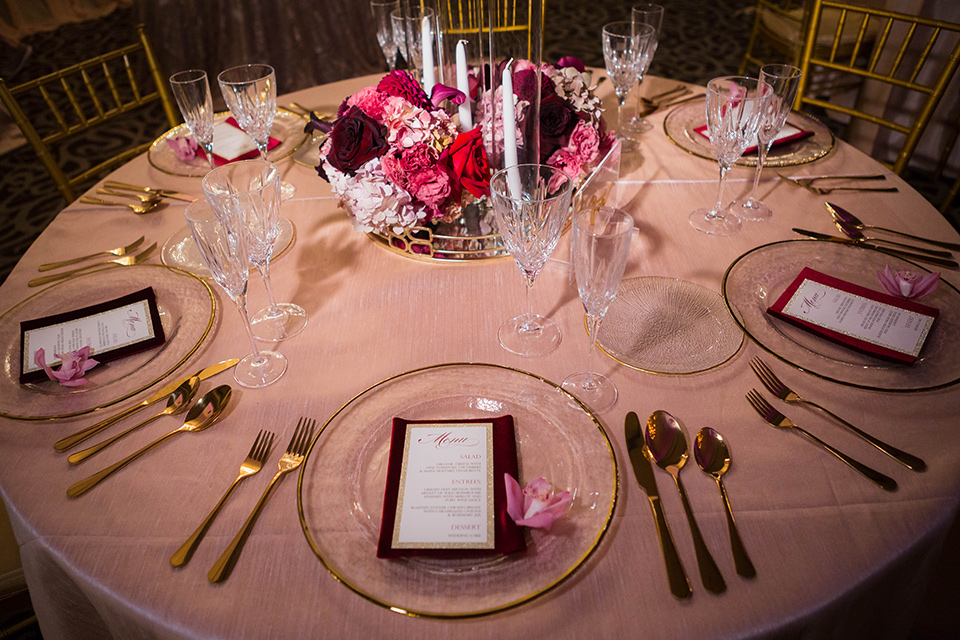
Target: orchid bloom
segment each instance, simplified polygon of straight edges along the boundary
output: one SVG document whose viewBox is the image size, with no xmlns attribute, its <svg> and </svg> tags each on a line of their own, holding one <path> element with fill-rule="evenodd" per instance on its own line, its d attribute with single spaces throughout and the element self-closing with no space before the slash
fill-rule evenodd
<svg viewBox="0 0 960 640">
<path fill-rule="evenodd" d="M 167 144 L 171 147 L 178 160 L 183 161 L 188 161 L 196 157 L 199 147 L 195 140 L 191 137 L 178 137 L 167 140 Z"/>
<path fill-rule="evenodd" d="M 40 348 L 35 353 L 34 360 L 35 364 L 43 369 L 50 380 L 58 381 L 63 386 L 72 387 L 85 385 L 88 381 L 83 377 L 87 371 L 96 366 L 99 362 L 90 358 L 90 347 L 86 346 L 81 349 L 64 354 L 55 354 L 61 361 L 61 368 L 56 371 L 46 364 L 44 349 Z"/>
<path fill-rule="evenodd" d="M 888 294 L 908 299 L 918 298 L 933 292 L 937 287 L 940 276 L 939 272 L 924 274 L 919 274 L 904 270 L 894 273 L 888 264 L 883 271 L 877 273 L 879 282 Z"/>
<path fill-rule="evenodd" d="M 327 121 L 320 119 L 315 112 L 311 111 L 309 115 L 309 120 L 304 128 L 304 134 L 312 134 L 315 130 L 325 134 L 330 133 L 333 127 L 333 124 Z"/>
<path fill-rule="evenodd" d="M 531 481 L 522 491 L 517 480 L 509 474 L 504 474 L 507 500 L 507 512 L 517 525 L 535 528 L 543 528 L 549 531 L 554 521 L 565 514 L 572 499 L 572 496 L 568 490 L 551 496 L 552 485 L 542 477 Z"/>
<path fill-rule="evenodd" d="M 465 94 L 458 89 L 438 83 L 434 85 L 431 95 L 431 102 L 434 108 L 439 108 L 442 102 L 448 98 L 452 103 L 459 106 L 464 103 L 466 98 Z"/>
<path fill-rule="evenodd" d="M 576 69 L 580 73 L 585 73 L 585 65 L 579 58 L 572 56 L 566 56 L 559 59 L 557 66 L 561 68 L 571 67 Z"/>
</svg>

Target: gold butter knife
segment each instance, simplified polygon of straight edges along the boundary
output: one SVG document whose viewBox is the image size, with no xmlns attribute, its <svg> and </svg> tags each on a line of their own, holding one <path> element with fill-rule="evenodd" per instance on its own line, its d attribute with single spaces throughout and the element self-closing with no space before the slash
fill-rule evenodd
<svg viewBox="0 0 960 640">
<path fill-rule="evenodd" d="M 142 409 L 170 396 L 180 385 L 189 380 L 192 376 L 185 377 L 167 384 L 153 395 L 139 403 L 121 412 L 58 441 L 54 446 L 56 452 L 64 452 L 111 426 Z M 197 376 L 200 380 L 204 380 L 223 371 L 231 368 L 238 363 L 239 359 L 233 358 L 207 367 L 191 375 Z"/>
</svg>

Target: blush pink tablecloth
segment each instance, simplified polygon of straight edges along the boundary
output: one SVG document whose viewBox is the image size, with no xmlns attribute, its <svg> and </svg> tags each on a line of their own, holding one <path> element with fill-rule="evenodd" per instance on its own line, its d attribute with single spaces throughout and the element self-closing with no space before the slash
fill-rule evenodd
<svg viewBox="0 0 960 640">
<path fill-rule="evenodd" d="M 272 268 L 277 296 L 304 306 L 311 318 L 305 333 L 278 346 L 291 363 L 283 380 L 265 390 L 237 390 L 233 412 L 208 432 L 153 451 L 78 500 L 66 499 L 66 486 L 152 440 L 171 423 L 138 432 L 83 466 L 72 467 L 51 449 L 53 442 L 93 422 L 90 417 L 40 423 L 0 420 L 0 490 L 14 525 L 32 597 L 45 638 L 418 638 L 735 638 L 902 638 L 910 628 L 960 498 L 960 386 L 912 396 L 872 392 L 827 383 L 766 358 L 780 376 L 873 434 L 927 460 L 928 472 L 913 474 L 811 410 L 791 407 L 789 413 L 841 449 L 899 480 L 899 492 L 887 494 L 800 437 L 764 426 L 742 396 L 758 384 L 747 363 L 763 351 L 749 341 L 727 365 L 696 376 L 660 376 L 640 373 L 598 356 L 588 363 L 614 379 L 622 394 L 616 407 L 600 415 L 620 462 L 620 495 L 609 531 L 597 551 L 570 580 L 538 599 L 506 612 L 470 620 L 442 621 L 405 617 L 370 603 L 337 583 L 312 554 L 298 523 L 295 476 L 282 483 L 262 514 L 230 579 L 221 585 L 208 584 L 206 572 L 243 523 L 275 465 L 241 485 L 212 526 L 188 567 L 174 571 L 167 560 L 220 496 L 260 428 L 274 429 L 283 448 L 299 416 L 310 415 L 322 422 L 359 391 L 401 371 L 451 361 L 491 362 L 524 369 L 555 381 L 584 368 L 586 346 L 580 301 L 568 282 L 562 244 L 533 289 L 536 309 L 549 310 L 565 332 L 559 349 L 544 358 L 524 359 L 500 349 L 496 336 L 499 323 L 524 308 L 523 285 L 510 259 L 470 265 L 425 264 L 390 253 L 354 231 L 327 185 L 310 168 L 282 161 L 283 178 L 297 185 L 297 195 L 282 208 L 296 227 L 296 244 Z M 679 150 L 661 133 L 662 112 L 637 149 L 624 155 L 621 194 L 639 229 L 626 276 L 676 276 L 718 291 L 725 268 L 738 256 L 762 243 L 791 238 L 794 225 L 834 234 L 821 198 L 766 174 L 759 190 L 775 216 L 727 238 L 702 235 L 687 224 L 687 213 L 714 201 L 717 165 Z M 715 597 L 700 587 L 689 531 L 670 478 L 656 472 L 667 516 L 695 592 L 690 602 L 670 596 L 650 510 L 630 471 L 623 436 L 623 416 L 632 409 L 643 417 L 661 407 L 679 417 L 691 432 L 708 425 L 724 433 L 736 456 L 725 485 L 759 576 L 747 581 L 735 575 L 720 498 L 715 483 L 690 464 L 684 482 L 703 534 L 729 584 L 727 593 Z M 147 216 L 76 203 L 65 209 L 35 243 L 0 289 L 0 312 L 33 292 L 25 285 L 47 259 L 125 243 L 141 234 L 161 243 L 184 225 L 183 203 L 172 202 Z M 882 225 L 958 241 L 958 235 L 931 205 L 896 176 L 887 175 L 899 194 L 835 194 L 835 200 Z M 248 353 L 239 316 L 220 291 L 216 335 L 180 371 Z M 827 158 L 790 170 L 796 175 L 878 172 L 877 162 L 841 142 Z M 141 157 L 114 173 L 113 179 L 200 194 L 200 180 L 165 176 Z M 375 79 L 361 78 L 298 92 L 280 99 L 332 112 L 345 96 Z M 733 169 L 729 196 L 746 192 L 753 169 Z M 252 281 L 250 308 L 265 304 L 262 286 Z M 651 94 L 670 85 L 654 78 L 644 90 Z M 615 108 L 607 82 L 602 88 L 610 114 Z M 960 285 L 957 272 L 945 272 L 944 279 Z"/>
</svg>

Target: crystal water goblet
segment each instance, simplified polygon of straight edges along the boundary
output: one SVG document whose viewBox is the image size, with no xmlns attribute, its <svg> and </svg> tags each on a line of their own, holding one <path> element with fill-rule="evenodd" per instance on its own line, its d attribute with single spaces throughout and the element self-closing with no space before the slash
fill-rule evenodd
<svg viewBox="0 0 960 640">
<path fill-rule="evenodd" d="M 642 3 L 633 6 L 630 11 L 633 24 L 647 24 L 655 29 L 655 39 L 650 56 L 651 61 L 657 49 L 661 33 L 661 29 L 664 12 L 664 7 L 660 5 L 651 3 Z M 637 87 L 638 91 L 637 96 L 637 113 L 622 125 L 625 131 L 630 134 L 639 134 L 651 129 L 652 125 L 640 115 L 644 109 L 640 90 L 646 70 L 638 75 Z"/>
<path fill-rule="evenodd" d="M 801 70 L 791 65 L 772 64 L 761 67 L 759 79 L 763 90 L 769 94 L 762 113 L 757 135 L 758 143 L 758 159 L 752 187 L 749 195 L 745 198 L 736 200 L 731 208 L 742 220 L 760 221 L 770 217 L 772 213 L 768 206 L 757 198 L 756 194 L 762 170 L 773 142 L 782 129 L 791 110 L 799 86 Z"/>
<path fill-rule="evenodd" d="M 623 107 L 627 96 L 634 83 L 646 72 L 655 49 L 656 37 L 654 27 L 644 24 L 635 24 L 630 21 L 609 23 L 603 27 L 602 42 L 606 72 L 613 84 L 618 101 L 618 136 L 625 137 L 624 127 L 627 123 L 623 116 Z"/>
<path fill-rule="evenodd" d="M 410 15 L 404 15 L 400 9 L 391 12 L 391 17 L 394 39 L 400 53 L 406 61 L 410 69 L 416 69 L 419 73 L 419 78 L 422 84 L 424 75 L 422 41 L 422 28 L 423 18 L 428 18 L 432 26 L 434 22 L 434 14 L 432 8 L 428 7 L 421 9 L 412 6 Z"/>
<path fill-rule="evenodd" d="M 689 223 L 700 231 L 715 235 L 732 235 L 741 229 L 741 220 L 729 207 L 723 205 L 723 192 L 725 177 L 732 166 L 740 157 L 756 136 L 760 118 L 767 95 L 757 79 L 737 76 L 726 76 L 711 80 L 708 84 L 706 96 L 706 115 L 709 137 L 719 165 L 720 174 L 716 204 L 711 209 L 703 208 L 693 211 L 689 216 Z"/>
<path fill-rule="evenodd" d="M 601 322 L 615 297 L 626 266 L 634 225 L 632 217 L 623 210 L 608 207 L 580 211 L 574 216 L 572 227 L 573 258 L 578 293 L 585 310 L 590 343 L 589 355 L 594 353 Z M 598 412 L 614 407 L 619 393 L 616 386 L 607 376 L 591 371 L 583 371 L 571 375 L 563 380 L 561 385 Z"/>
<path fill-rule="evenodd" d="M 204 260 L 214 279 L 235 304 L 242 318 L 253 351 L 235 366 L 234 375 L 240 386 L 255 388 L 264 387 L 278 380 L 286 371 L 287 359 L 281 354 L 273 351 L 259 350 L 252 332 L 246 305 L 249 265 L 246 239 L 237 216 L 220 217 L 207 201 L 201 199 L 189 205 L 185 213 L 189 228 Z"/>
<path fill-rule="evenodd" d="M 261 159 L 266 160 L 270 135 L 276 112 L 276 100 L 277 92 L 275 71 L 271 66 L 264 64 L 249 64 L 229 68 L 219 73 L 218 82 L 224 99 L 230 111 L 240 126 L 256 143 Z M 284 200 L 291 198 L 295 192 L 295 186 L 286 182 L 281 182 L 282 196 Z"/>
<path fill-rule="evenodd" d="M 370 4 L 376 30 L 376 37 L 390 70 L 395 71 L 398 46 L 393 34 L 393 28 L 391 14 L 395 11 L 399 11 L 400 7 L 399 0 L 386 1 L 380 0 L 372 0 Z"/>
<path fill-rule="evenodd" d="M 272 287 L 269 268 L 275 242 L 280 230 L 280 199 L 279 170 L 272 162 L 255 159 L 227 164 L 211 171 L 202 179 L 202 187 L 207 200 L 217 214 L 224 219 L 238 219 L 245 238 L 249 260 L 256 268 L 266 288 L 269 305 L 252 316 L 250 322 L 253 335 L 260 340 L 274 342 L 284 340 L 300 333 L 307 324 L 307 315 L 304 309 L 290 302 L 277 303 Z"/>
<path fill-rule="evenodd" d="M 568 218 L 572 186 L 571 178 L 558 169 L 545 165 L 513 165 L 495 173 L 490 182 L 496 222 L 505 245 L 524 277 L 527 312 L 504 322 L 498 332 L 499 344 L 509 351 L 524 356 L 540 356 L 551 352 L 559 345 L 561 338 L 560 327 L 556 322 L 533 312 L 531 293 L 536 278 L 556 246 Z"/>
<path fill-rule="evenodd" d="M 213 153 L 214 113 L 212 99 L 207 75 L 205 71 L 196 69 L 183 71 L 173 74 L 169 79 L 172 92 L 187 126 L 197 143 L 203 148 L 210 168 L 214 168 Z"/>
</svg>

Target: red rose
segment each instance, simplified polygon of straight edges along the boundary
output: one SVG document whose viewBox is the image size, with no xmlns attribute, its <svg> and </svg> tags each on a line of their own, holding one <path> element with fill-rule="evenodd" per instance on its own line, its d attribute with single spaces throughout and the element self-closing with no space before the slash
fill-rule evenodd
<svg viewBox="0 0 960 640">
<path fill-rule="evenodd" d="M 356 106 L 352 106 L 335 124 L 331 133 L 332 146 L 327 159 L 334 168 L 349 175 L 355 175 L 356 170 L 371 159 L 378 157 L 387 151 L 386 130 L 383 126 Z"/>
<path fill-rule="evenodd" d="M 470 131 L 459 134 L 450 149 L 450 155 L 454 174 L 465 189 L 478 198 L 490 194 L 489 180 L 491 175 L 486 154 L 483 146 L 480 127 L 479 126 Z"/>
</svg>

